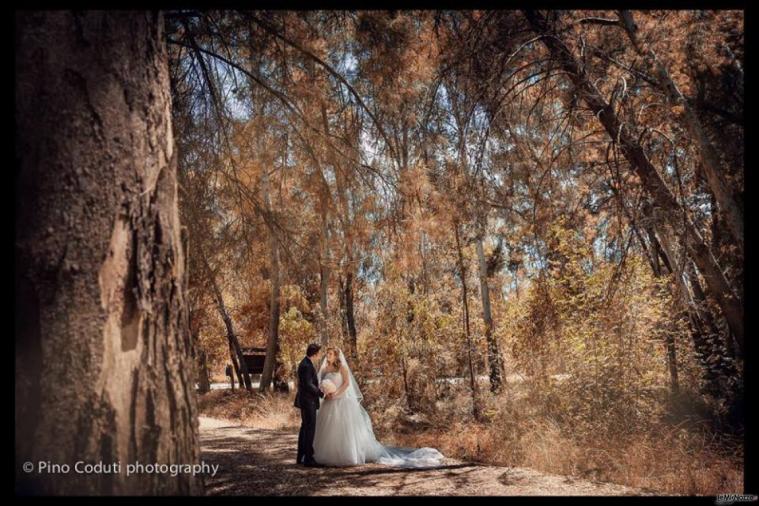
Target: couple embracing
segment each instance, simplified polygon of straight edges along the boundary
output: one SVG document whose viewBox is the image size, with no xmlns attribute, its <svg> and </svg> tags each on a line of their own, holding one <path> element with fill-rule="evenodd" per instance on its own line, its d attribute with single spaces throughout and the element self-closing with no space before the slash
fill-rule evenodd
<svg viewBox="0 0 759 506">
<path fill-rule="evenodd" d="M 434 448 L 410 449 L 384 446 L 375 439 L 369 415 L 360 403 L 363 397 L 341 350 L 334 347 L 327 347 L 323 358 L 320 345 L 311 343 L 307 348 L 306 355 L 298 367 L 298 388 L 294 405 L 301 410 L 301 426 L 298 440 L 297 463 L 308 467 L 337 466 L 352 466 L 371 462 L 400 467 L 432 467 L 441 465 L 445 457 Z"/>
</svg>

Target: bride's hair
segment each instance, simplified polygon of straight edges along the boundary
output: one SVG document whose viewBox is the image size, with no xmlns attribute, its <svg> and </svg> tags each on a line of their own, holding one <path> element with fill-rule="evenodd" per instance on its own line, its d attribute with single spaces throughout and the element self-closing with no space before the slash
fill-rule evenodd
<svg viewBox="0 0 759 506">
<path fill-rule="evenodd" d="M 327 356 L 327 360 L 329 364 L 334 366 L 336 370 L 340 370 L 341 365 L 340 357 L 340 353 L 338 348 L 333 346 L 329 346 L 326 350 L 326 355 L 328 355 L 330 351 L 334 353 L 334 360 L 330 362 Z"/>
</svg>

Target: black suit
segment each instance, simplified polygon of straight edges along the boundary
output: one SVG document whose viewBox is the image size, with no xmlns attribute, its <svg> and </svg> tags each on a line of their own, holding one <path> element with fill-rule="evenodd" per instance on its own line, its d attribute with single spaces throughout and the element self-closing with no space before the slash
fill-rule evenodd
<svg viewBox="0 0 759 506">
<path fill-rule="evenodd" d="M 317 373 L 312 361 L 308 357 L 304 357 L 298 367 L 298 386 L 294 406 L 300 408 L 302 424 L 299 431 L 297 462 L 301 463 L 302 457 L 306 463 L 312 462 L 314 453 L 313 444 L 316 422 L 316 414 L 319 407 L 319 398 L 325 396 L 319 388 Z"/>
</svg>

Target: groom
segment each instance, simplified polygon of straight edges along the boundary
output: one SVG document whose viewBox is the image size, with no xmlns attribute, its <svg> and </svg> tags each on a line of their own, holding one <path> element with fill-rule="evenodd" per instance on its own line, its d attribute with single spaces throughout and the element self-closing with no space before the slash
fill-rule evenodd
<svg viewBox="0 0 759 506">
<path fill-rule="evenodd" d="M 314 450 L 313 445 L 316 423 L 316 414 L 319 407 L 319 398 L 324 397 L 324 393 L 320 390 L 315 366 L 321 355 L 321 346 L 313 343 L 308 345 L 305 356 L 298 366 L 298 386 L 294 406 L 300 408 L 302 421 L 298 438 L 297 463 L 310 467 L 322 467 L 314 459 Z"/>
</svg>

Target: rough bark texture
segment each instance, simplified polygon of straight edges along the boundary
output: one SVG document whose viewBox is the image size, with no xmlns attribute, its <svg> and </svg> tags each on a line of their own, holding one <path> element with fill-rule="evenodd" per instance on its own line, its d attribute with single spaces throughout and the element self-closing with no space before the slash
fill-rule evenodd
<svg viewBox="0 0 759 506">
<path fill-rule="evenodd" d="M 657 255 L 661 257 L 668 272 L 673 276 L 675 284 L 673 294 L 681 307 L 687 312 L 691 325 L 690 333 L 696 354 L 704 374 L 704 390 L 714 396 L 721 398 L 729 398 L 731 394 L 730 389 L 729 378 L 738 376 L 731 360 L 727 360 L 726 355 L 719 345 L 719 333 L 706 306 L 690 297 L 688 286 L 683 275 L 684 272 L 688 274 L 689 283 L 695 292 L 700 293 L 700 287 L 690 260 L 687 256 L 678 254 L 671 228 L 662 223 L 655 227 L 656 220 L 651 205 L 644 205 L 642 209 L 646 217 L 646 225 Z M 666 343 L 673 387 L 677 384 L 677 372 L 674 364 L 675 356 L 674 342 L 669 336 Z M 655 274 L 661 275 L 661 270 Z"/>
<path fill-rule="evenodd" d="M 199 460 L 196 396 L 193 385 L 192 337 L 189 331 L 184 288 L 185 257 L 181 245 L 177 198 L 176 170 L 171 129 L 169 82 L 162 16 L 156 13 L 80 12 L 16 12 L 16 273 L 15 284 L 19 293 L 16 315 L 16 493 L 51 494 L 195 494 L 203 492 L 201 476 L 156 474 L 22 474 L 21 464 L 26 461 L 74 465 L 77 461 L 98 462 L 192 464 Z"/>
</svg>

